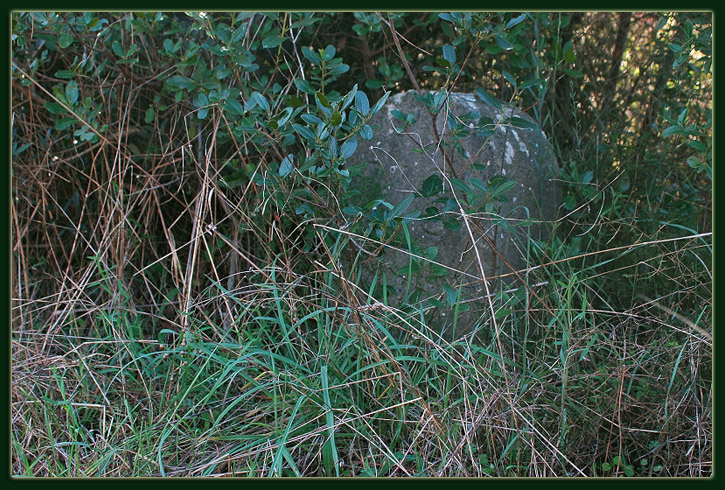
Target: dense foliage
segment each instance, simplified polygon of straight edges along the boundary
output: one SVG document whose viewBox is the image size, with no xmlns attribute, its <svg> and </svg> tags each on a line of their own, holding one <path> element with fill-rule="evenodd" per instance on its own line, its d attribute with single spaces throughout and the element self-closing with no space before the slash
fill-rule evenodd
<svg viewBox="0 0 725 490">
<path fill-rule="evenodd" d="M 36 475 L 311 475 L 538 476 L 571 475 L 706 476 L 712 473 L 711 315 L 712 87 L 712 21 L 710 13 L 489 13 L 309 13 L 12 12 L 13 473 Z M 514 103 L 531 115 L 546 132 L 559 158 L 566 195 L 537 280 L 546 286 L 534 297 L 500 290 L 491 301 L 495 327 L 477 339 L 437 340 L 422 311 L 394 309 L 375 301 L 340 274 L 340 258 L 358 253 L 349 235 L 385 240 L 406 217 L 403 209 L 356 202 L 347 189 L 360 172 L 345 161 L 375 135 L 369 119 L 383 107 L 390 93 L 412 90 L 474 92 L 491 104 Z M 530 322 L 539 326 L 536 339 L 520 334 Z M 425 102 L 433 113 L 445 102 L 430 95 Z"/>
</svg>

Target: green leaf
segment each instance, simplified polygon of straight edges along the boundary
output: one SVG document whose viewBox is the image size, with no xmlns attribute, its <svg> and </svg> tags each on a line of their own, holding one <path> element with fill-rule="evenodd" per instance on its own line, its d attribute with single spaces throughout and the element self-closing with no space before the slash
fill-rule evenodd
<svg viewBox="0 0 725 490">
<path fill-rule="evenodd" d="M 279 31 L 270 34 L 263 38 L 262 43 L 263 48 L 268 49 L 278 47 L 282 43 L 283 39 Z"/>
<path fill-rule="evenodd" d="M 400 216 L 409 208 L 413 201 L 416 196 L 412 193 L 411 193 L 395 206 L 391 211 L 391 216 L 396 217 Z"/>
<path fill-rule="evenodd" d="M 320 118 L 313 114 L 303 114 L 299 117 L 306 122 L 311 125 L 318 125 L 324 122 L 320 119 Z"/>
<path fill-rule="evenodd" d="M 45 104 L 45 108 L 50 112 L 53 114 L 64 114 L 66 113 L 66 109 L 60 104 L 55 102 L 46 102 Z"/>
<path fill-rule="evenodd" d="M 56 122 L 55 127 L 58 130 L 62 130 L 66 129 L 74 124 L 77 120 L 76 118 L 64 118 L 60 119 Z"/>
<path fill-rule="evenodd" d="M 523 118 L 519 116 L 513 116 L 511 119 L 511 125 L 518 128 L 525 129 L 538 129 L 538 124 L 532 121 Z"/>
<path fill-rule="evenodd" d="M 370 111 L 370 115 L 373 115 L 377 113 L 382 107 L 387 100 L 391 92 L 386 92 L 376 103 L 372 110 Z"/>
<path fill-rule="evenodd" d="M 58 40 L 58 46 L 63 49 L 68 48 L 73 42 L 73 38 L 71 34 L 67 32 L 61 35 Z"/>
<path fill-rule="evenodd" d="M 508 21 L 505 27 L 507 30 L 517 25 L 526 19 L 526 14 L 524 13 Z"/>
<path fill-rule="evenodd" d="M 488 188 L 484 181 L 480 179 L 474 177 L 470 177 L 468 181 L 472 186 L 485 193 L 488 193 Z"/>
<path fill-rule="evenodd" d="M 244 21 L 250 18 L 255 16 L 257 14 L 254 12 L 242 12 L 238 13 L 235 19 L 235 22 L 239 22 Z"/>
<path fill-rule="evenodd" d="M 63 79 L 71 79 L 76 77 L 76 73 L 72 71 L 68 70 L 61 70 L 55 73 L 55 77 Z"/>
<path fill-rule="evenodd" d="M 303 56 L 316 65 L 321 65 L 321 57 L 309 48 L 307 47 L 302 47 L 301 51 L 302 51 Z"/>
<path fill-rule="evenodd" d="M 545 81 L 539 78 L 534 78 L 525 81 L 521 83 L 520 88 L 523 90 L 531 87 L 536 86 L 540 88 L 543 86 L 544 82 Z"/>
<path fill-rule="evenodd" d="M 234 31 L 233 35 L 231 37 L 231 43 L 236 43 L 240 41 L 244 36 L 246 34 L 249 23 L 244 23 Z"/>
<path fill-rule="evenodd" d="M 214 71 L 214 75 L 217 80 L 221 80 L 228 77 L 233 73 L 232 70 L 225 66 L 221 65 L 220 65 L 216 67 Z"/>
<path fill-rule="evenodd" d="M 699 141 L 695 140 L 692 140 L 688 142 L 689 147 L 690 146 L 700 153 L 706 153 L 707 149 L 706 145 Z"/>
<path fill-rule="evenodd" d="M 576 58 L 576 56 L 573 50 L 573 47 L 571 42 L 567 42 L 565 46 L 564 47 L 563 53 L 565 61 L 570 64 L 574 62 Z"/>
<path fill-rule="evenodd" d="M 423 182 L 421 190 L 421 194 L 425 197 L 428 198 L 443 191 L 443 183 L 440 177 L 436 174 L 432 174 L 427 178 Z"/>
<path fill-rule="evenodd" d="M 285 125 L 290 118 L 294 110 L 290 107 L 286 107 L 282 112 L 277 118 L 276 121 L 279 127 L 281 127 Z"/>
<path fill-rule="evenodd" d="M 301 91 L 308 94 L 312 94 L 315 93 L 315 90 L 311 83 L 306 80 L 294 78 L 294 82 L 300 91 Z"/>
<path fill-rule="evenodd" d="M 694 156 L 690 156 L 687 160 L 687 164 L 692 168 L 698 170 L 698 173 L 702 171 L 703 167 L 702 161 Z"/>
<path fill-rule="evenodd" d="M 288 154 L 283 160 L 280 165 L 279 171 L 280 177 L 285 177 L 293 171 L 294 167 L 293 165 L 294 157 L 292 154 Z"/>
<path fill-rule="evenodd" d="M 98 137 L 96 134 L 90 131 L 88 131 L 83 134 L 80 137 L 82 141 L 90 141 L 94 143 L 97 141 Z"/>
<path fill-rule="evenodd" d="M 224 109 L 232 114 L 241 115 L 245 112 L 244 111 L 243 107 L 240 102 L 233 98 L 227 98 L 224 104 Z"/>
<path fill-rule="evenodd" d="M 495 312 L 495 318 L 498 319 L 502 319 L 510 315 L 512 311 L 511 309 L 505 308 L 501 308 Z"/>
<path fill-rule="evenodd" d="M 455 50 L 451 45 L 447 44 L 445 44 L 442 49 L 444 59 L 450 63 L 450 66 L 454 64 L 456 60 L 456 55 Z"/>
<path fill-rule="evenodd" d="M 507 81 L 513 86 L 513 87 L 515 91 L 517 87 L 517 83 L 514 77 L 508 72 L 504 70 L 503 72 L 502 70 L 502 74 Z"/>
<path fill-rule="evenodd" d="M 202 92 L 199 92 L 195 97 L 193 101 L 194 106 L 197 108 L 205 107 L 205 106 L 209 105 L 209 103 L 207 95 Z"/>
<path fill-rule="evenodd" d="M 363 115 L 367 115 L 370 110 L 369 100 L 365 93 L 359 90 L 355 95 L 355 109 Z"/>
<path fill-rule="evenodd" d="M 357 141 L 355 137 L 352 137 L 346 141 L 340 148 L 340 158 L 346 159 L 353 155 L 357 147 Z"/>
<path fill-rule="evenodd" d="M 457 203 L 455 199 L 451 198 L 448 198 L 446 202 L 442 211 L 445 213 L 453 211 L 458 211 L 459 209 L 458 203 Z"/>
<path fill-rule="evenodd" d="M 69 105 L 73 105 L 77 102 L 79 94 L 78 89 L 78 83 L 75 81 L 70 81 L 66 86 L 65 92 L 67 101 L 68 101 Z"/>
<path fill-rule="evenodd" d="M 371 127 L 370 126 L 366 124 L 360 130 L 360 136 L 365 140 L 369 140 L 371 139 L 373 135 L 373 131 Z"/>
<path fill-rule="evenodd" d="M 305 105 L 299 97 L 295 95 L 291 95 L 289 99 L 289 105 L 294 109 L 296 109 L 304 106 Z"/>
<path fill-rule="evenodd" d="M 462 224 L 461 222 L 453 218 L 447 217 L 448 218 L 444 219 L 443 224 L 445 228 L 450 230 L 455 231 L 461 228 Z"/>
<path fill-rule="evenodd" d="M 688 109 L 686 106 L 681 112 L 679 116 L 678 117 L 677 122 L 680 126 L 681 125 L 685 122 L 686 116 L 687 118 Z"/>
<path fill-rule="evenodd" d="M 672 136 L 676 134 L 682 134 L 684 133 L 680 127 L 678 126 L 670 126 L 663 131 L 662 136 L 664 137 L 668 137 Z"/>
<path fill-rule="evenodd" d="M 391 110 L 391 115 L 395 118 L 405 122 L 407 120 L 406 115 L 401 111 L 396 109 L 392 109 L 394 110 Z"/>
<path fill-rule="evenodd" d="M 459 291 L 447 284 L 443 284 L 443 288 L 446 295 L 446 301 L 449 307 L 451 307 L 455 305 L 457 301 L 458 297 Z"/>
<path fill-rule="evenodd" d="M 335 46 L 329 45 L 324 49 L 323 55 L 326 62 L 332 60 L 336 52 Z"/>
<path fill-rule="evenodd" d="M 300 215 L 306 214 L 307 215 L 315 215 L 314 211 L 311 206 L 306 203 L 303 203 L 295 209 L 295 214 Z"/>
<path fill-rule="evenodd" d="M 112 45 L 112 49 L 115 54 L 120 58 L 123 58 L 125 53 L 124 52 L 122 47 L 119 41 L 113 41 Z"/>
<path fill-rule="evenodd" d="M 190 89 L 196 86 L 196 82 L 190 78 L 182 75 L 176 75 L 169 78 L 166 82 L 169 85 L 175 88 L 182 89 Z"/>
<path fill-rule="evenodd" d="M 360 207 L 352 205 L 348 206 L 347 206 L 342 209 L 343 213 L 354 216 L 361 212 L 361 211 Z"/>
<path fill-rule="evenodd" d="M 434 246 L 430 246 L 429 248 L 428 246 L 424 252 L 424 257 L 428 258 L 430 260 L 435 260 L 436 257 L 438 252 L 438 248 Z"/>
<path fill-rule="evenodd" d="M 270 111 L 270 106 L 264 95 L 256 91 L 250 95 L 248 102 L 249 106 L 246 110 L 250 110 L 254 108 L 257 104 L 262 110 L 266 111 Z"/>
<path fill-rule="evenodd" d="M 358 86 L 356 83 L 351 90 L 345 95 L 341 102 L 338 103 L 338 110 L 344 110 L 348 108 L 355 98 L 358 90 Z"/>
<path fill-rule="evenodd" d="M 580 78 L 584 77 L 584 73 L 580 71 L 575 69 L 562 68 L 563 72 L 573 78 Z"/>
<path fill-rule="evenodd" d="M 450 179 L 451 185 L 455 188 L 464 192 L 468 193 L 472 192 L 472 189 L 462 180 L 455 178 L 451 177 Z"/>
<path fill-rule="evenodd" d="M 458 22 L 458 18 L 461 14 L 456 12 L 454 13 L 442 13 L 438 14 L 439 18 L 446 21 L 454 24 Z"/>
<path fill-rule="evenodd" d="M 328 365 L 322 366 L 320 374 L 322 386 L 322 390 L 325 413 L 325 418 L 329 433 L 329 437 L 323 447 L 323 461 L 330 476 L 333 476 L 334 469 L 334 476 L 339 476 L 339 459 L 335 442 L 335 431 L 334 414 L 332 410 L 332 405 L 329 392 Z"/>
<path fill-rule="evenodd" d="M 496 42 L 500 48 L 507 51 L 509 50 L 513 50 L 514 49 L 514 45 L 510 42 L 502 35 L 497 35 L 495 38 Z"/>
<path fill-rule="evenodd" d="M 321 18 L 306 17 L 293 22 L 290 26 L 291 29 L 295 29 L 299 27 L 305 27 L 313 24 L 322 20 Z M 314 15 L 313 13 L 305 14 L 306 15 Z"/>
<path fill-rule="evenodd" d="M 375 78 L 366 80 L 365 86 L 370 89 L 374 89 L 373 90 L 381 88 L 384 86 L 384 82 L 378 79 Z"/>
<path fill-rule="evenodd" d="M 299 169 L 300 172 L 306 172 L 314 167 L 319 161 L 319 153 L 313 153 L 310 157 L 306 157 Z"/>
<path fill-rule="evenodd" d="M 331 117 L 330 121 L 333 126 L 339 126 L 342 122 L 342 115 L 338 110 L 334 111 Z"/>
<path fill-rule="evenodd" d="M 335 159 L 338 151 L 338 147 L 337 140 L 333 137 L 332 137 L 328 139 L 328 150 L 331 158 Z M 321 140 L 325 140 L 328 135 L 325 131 L 323 135 L 318 138 Z"/>
<path fill-rule="evenodd" d="M 433 102 L 433 106 L 432 108 L 435 113 L 437 113 L 441 110 L 446 99 L 448 94 L 445 90 L 440 92 L 434 93 L 432 98 Z"/>
<path fill-rule="evenodd" d="M 494 199 L 498 198 L 498 196 L 502 195 L 507 191 L 516 185 L 516 182 L 509 180 L 498 184 L 494 186 L 489 186 L 493 189 L 491 189 L 490 199 Z"/>
<path fill-rule="evenodd" d="M 500 101 L 486 92 L 483 88 L 477 88 L 476 91 L 477 96 L 484 102 L 489 105 L 494 107 L 500 110 L 502 109 L 502 105 Z"/>
<path fill-rule="evenodd" d="M 293 124 L 293 129 L 305 140 L 311 142 L 315 142 L 315 134 L 310 128 L 303 126 L 299 124 Z"/>
<path fill-rule="evenodd" d="M 316 92 L 315 93 L 315 97 L 319 104 L 324 107 L 328 109 L 332 109 L 331 105 L 322 92 L 318 91 Z"/>
<path fill-rule="evenodd" d="M 149 107 L 145 113 L 144 121 L 148 124 L 152 122 L 154 119 L 155 115 L 155 111 L 153 107 Z"/>
</svg>

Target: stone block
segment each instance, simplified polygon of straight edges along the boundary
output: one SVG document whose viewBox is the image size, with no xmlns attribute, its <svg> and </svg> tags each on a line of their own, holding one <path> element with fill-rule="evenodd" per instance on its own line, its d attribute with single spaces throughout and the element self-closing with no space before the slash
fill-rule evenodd
<svg viewBox="0 0 725 490">
<path fill-rule="evenodd" d="M 493 289 L 496 276 L 527 268 L 535 255 L 530 240 L 548 241 L 561 199 L 561 192 L 557 182 L 558 164 L 545 134 L 528 115 L 516 108 L 502 105 L 500 109 L 486 103 L 474 94 L 424 92 L 423 97 L 440 110 L 435 119 L 414 90 L 391 96 L 384 107 L 370 121 L 374 134 L 372 140 L 362 141 L 346 166 L 364 164 L 362 173 L 353 178 L 350 188 L 352 200 L 362 207 L 379 199 L 394 207 L 407 200 L 412 202 L 402 214 L 414 247 L 410 248 L 401 226 L 387 248 L 371 242 L 357 243 L 369 253 L 352 248 L 362 269 L 362 287 L 367 288 L 376 270 L 385 273 L 387 285 L 392 287 L 387 298 L 391 305 L 398 306 L 405 302 L 429 304 L 429 298 L 445 302 L 460 288 L 462 301 L 472 305 L 471 312 L 476 312 L 476 298 L 481 298 L 484 290 L 481 276 L 487 276 Z M 390 207 L 378 202 L 381 212 L 391 212 Z M 431 258 L 435 263 L 410 255 L 411 250 L 415 256 Z M 517 281 L 516 276 L 508 275 L 508 283 Z M 468 223 L 461 216 L 465 212 Z"/>
</svg>

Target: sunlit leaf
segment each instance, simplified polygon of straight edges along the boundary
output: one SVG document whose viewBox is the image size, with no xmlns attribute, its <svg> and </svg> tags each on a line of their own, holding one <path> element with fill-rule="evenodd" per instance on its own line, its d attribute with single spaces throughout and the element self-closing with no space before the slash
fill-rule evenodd
<svg viewBox="0 0 725 490">
<path fill-rule="evenodd" d="M 526 19 L 526 14 L 524 13 L 508 21 L 505 27 L 507 30 L 517 25 Z"/>
<path fill-rule="evenodd" d="M 370 140 L 372 138 L 373 134 L 372 128 L 368 125 L 364 125 L 360 130 L 360 134 L 362 138 L 366 140 Z"/>
<path fill-rule="evenodd" d="M 346 159 L 353 155 L 357 147 L 357 142 L 356 138 L 352 137 L 343 144 L 340 149 L 340 158 Z"/>
<path fill-rule="evenodd" d="M 358 91 L 355 95 L 355 109 L 362 114 L 365 115 L 370 111 L 370 107 L 368 98 L 366 94 L 362 91 Z"/>
<path fill-rule="evenodd" d="M 284 158 L 280 164 L 279 172 L 280 176 L 285 177 L 291 173 L 294 169 L 293 163 L 294 157 L 291 153 Z"/>
<path fill-rule="evenodd" d="M 500 48 L 507 51 L 509 50 L 513 50 L 514 49 L 514 45 L 505 37 L 501 35 L 497 35 L 495 38 L 496 42 Z"/>
<path fill-rule="evenodd" d="M 443 55 L 444 59 L 450 63 L 450 66 L 454 64 L 456 60 L 456 55 L 455 50 L 451 45 L 447 44 L 445 44 L 442 49 L 443 51 Z"/>
</svg>

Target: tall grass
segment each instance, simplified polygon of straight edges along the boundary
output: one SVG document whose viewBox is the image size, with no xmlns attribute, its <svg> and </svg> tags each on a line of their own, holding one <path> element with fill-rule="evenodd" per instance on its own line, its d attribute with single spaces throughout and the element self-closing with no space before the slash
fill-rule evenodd
<svg viewBox="0 0 725 490">
<path fill-rule="evenodd" d="M 13 207 L 14 228 L 12 434 L 13 474 L 48 476 L 279 476 L 283 475 L 538 476 L 633 474 L 639 476 L 701 476 L 711 472 L 712 400 L 707 374 L 712 364 L 707 270 L 702 263 L 712 253 L 706 236 L 637 241 L 627 248 L 586 252 L 532 271 L 543 284 L 536 299 L 521 284 L 487 298 L 497 315 L 480 318 L 477 335 L 444 340 L 420 309 L 398 310 L 375 301 L 344 276 L 324 239 L 314 261 L 285 237 L 276 237 L 278 223 L 256 223 L 241 206 L 224 218 L 263 235 L 252 248 L 275 259 L 269 263 L 246 256 L 240 248 L 209 256 L 217 236 L 204 230 L 191 242 L 171 239 L 175 231 L 156 202 L 174 199 L 173 189 L 213 178 L 203 171 L 199 177 L 161 163 L 124 197 L 110 179 L 103 187 L 90 180 L 85 192 L 98 197 L 98 207 L 91 212 L 91 198 L 81 200 L 80 213 L 95 214 L 86 231 L 49 222 L 58 182 L 77 178 L 76 160 L 69 156 L 57 170 L 34 178 L 31 167 L 15 166 L 15 188 L 33 191 Z M 600 285 L 609 277 L 635 296 L 656 276 L 665 276 L 672 286 L 654 298 L 641 296 L 626 310 L 614 305 Z M 199 207 L 187 202 L 179 209 L 189 222 L 215 214 L 214 201 L 205 199 Z M 174 270 L 175 255 L 197 248 L 197 271 Z M 161 223 L 162 235 L 147 239 L 134 215 Z M 217 273 L 237 253 L 240 269 L 233 280 Z M 127 256 L 146 242 L 145 250 L 144 269 L 128 262 Z M 156 176 L 166 172 L 170 185 L 159 189 Z M 638 262 L 621 265 L 635 249 L 642 257 Z M 271 250 L 275 245 L 287 247 L 286 253 Z"/>
</svg>

